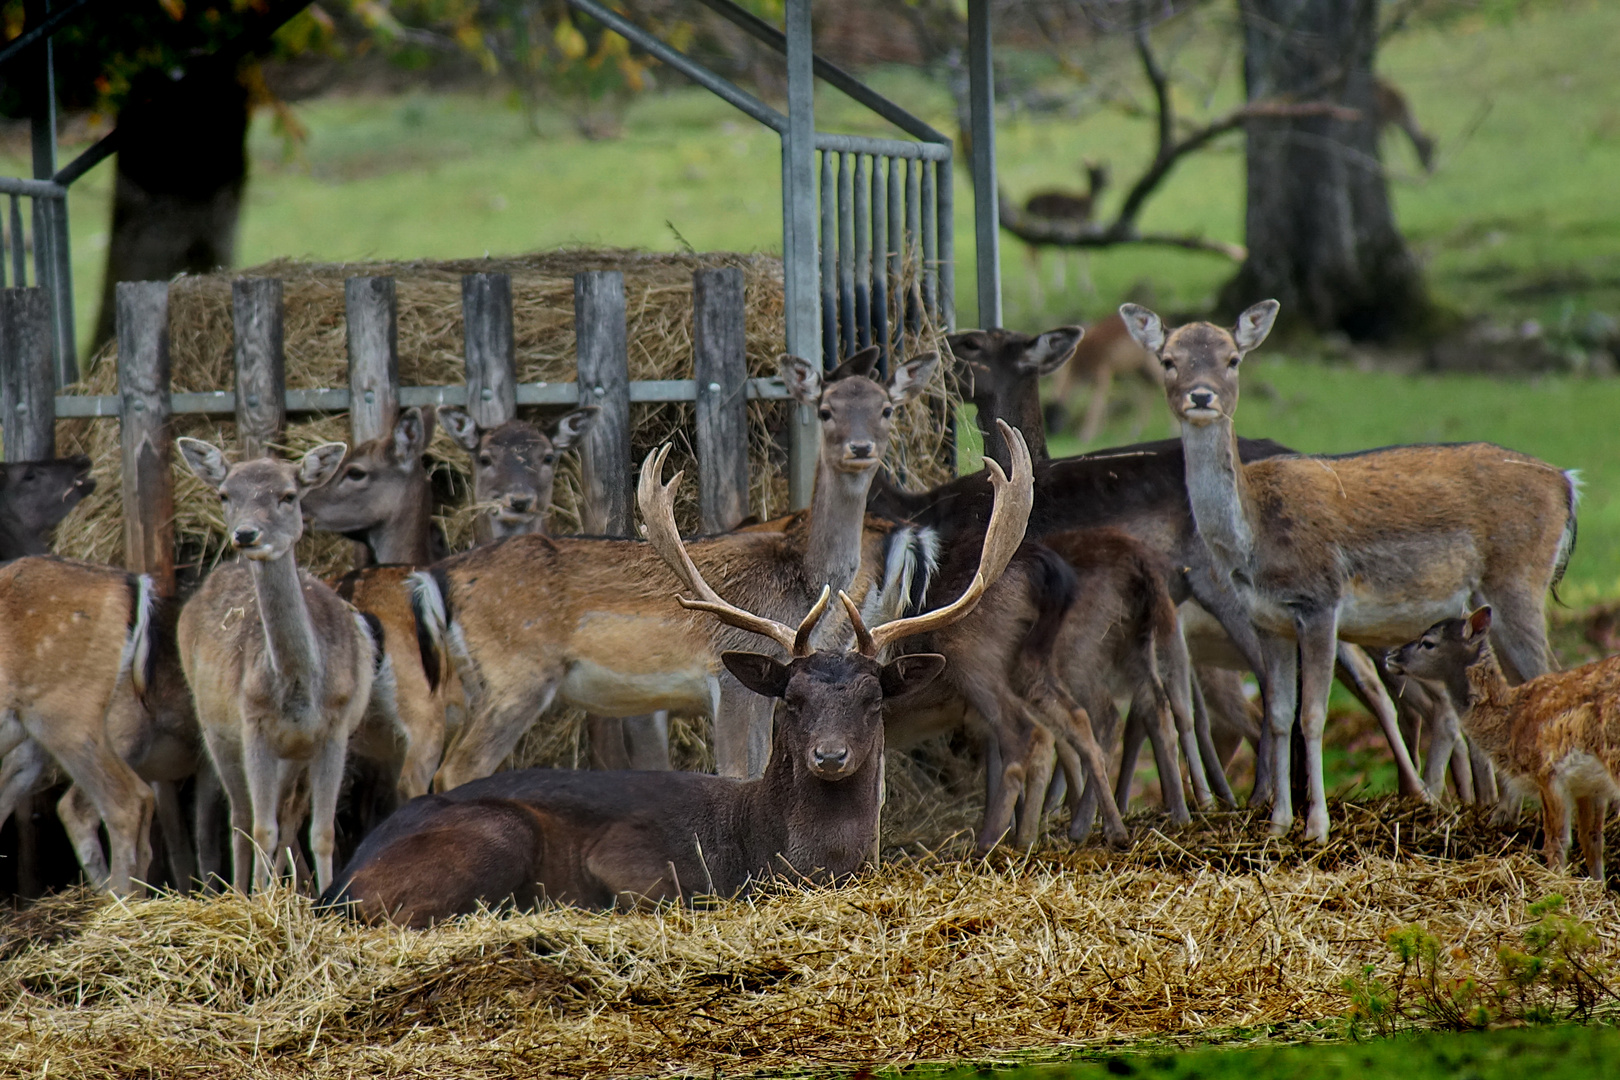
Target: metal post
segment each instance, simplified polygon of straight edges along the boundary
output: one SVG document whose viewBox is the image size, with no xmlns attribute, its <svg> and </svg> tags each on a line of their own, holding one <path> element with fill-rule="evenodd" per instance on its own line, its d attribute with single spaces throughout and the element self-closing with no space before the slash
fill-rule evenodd
<svg viewBox="0 0 1620 1080">
<path fill-rule="evenodd" d="M 999 327 L 1002 323 L 999 245 L 999 215 L 995 155 L 994 92 L 989 0 L 968 0 L 970 100 L 972 160 L 974 187 L 976 255 L 978 302 L 978 326 L 986 328 Z"/>
<path fill-rule="evenodd" d="M 814 76 L 810 0 L 785 0 L 785 20 L 788 96 L 788 125 L 782 144 L 783 168 L 784 272 L 786 351 L 803 359 L 821 356 L 820 327 L 821 318 L 816 245 L 814 133 Z M 810 503 L 819 451 L 818 426 L 809 407 L 790 403 L 787 407 L 789 415 L 789 496 L 792 509 L 806 507 Z"/>
<path fill-rule="evenodd" d="M 58 381 L 63 386 L 78 381 L 74 330 L 67 204 L 65 196 L 60 199 L 34 198 L 36 283 L 46 289 L 51 299 L 53 348 Z M 35 47 L 32 76 L 34 100 L 30 111 L 33 177 L 50 181 L 56 172 L 56 113 L 53 45 L 49 36 Z M 29 0 L 25 3 L 26 23 L 31 27 L 43 23 L 50 13 L 50 0 Z"/>
</svg>

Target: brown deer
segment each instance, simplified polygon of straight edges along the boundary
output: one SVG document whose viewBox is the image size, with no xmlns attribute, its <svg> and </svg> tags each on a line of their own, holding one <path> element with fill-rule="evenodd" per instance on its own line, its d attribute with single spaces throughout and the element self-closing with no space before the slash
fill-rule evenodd
<svg viewBox="0 0 1620 1080">
<path fill-rule="evenodd" d="M 976 408 L 985 456 L 1009 468 L 1010 457 L 994 420 L 1004 420 L 1023 434 L 1034 462 L 1048 460 L 1038 379 L 1063 368 L 1085 343 L 1083 328 L 1065 325 L 1034 336 L 1004 329 L 971 330 L 949 335 L 947 340 L 965 396 Z"/>
<path fill-rule="evenodd" d="M 1197 322 L 1168 332 L 1153 312 L 1129 303 L 1120 309 L 1133 336 L 1162 362 L 1171 414 L 1181 423 L 1188 495 L 1194 518 L 1220 585 L 1231 593 L 1260 635 L 1270 690 L 1268 717 L 1276 778 L 1287 778 L 1296 675 L 1310 793 L 1305 836 L 1324 843 L 1329 829 L 1321 764 L 1321 738 L 1339 638 L 1364 646 L 1389 647 L 1404 642 L 1439 617 L 1477 598 L 1491 603 L 1502 616 L 1494 632 L 1506 660 L 1520 679 L 1535 677 L 1551 666 L 1544 625 L 1545 593 L 1561 576 L 1574 540 L 1576 488 L 1573 476 L 1526 455 L 1484 443 L 1399 447 L 1334 457 L 1293 455 L 1241 463 L 1233 425 L 1240 363 L 1268 335 L 1279 305 L 1265 300 L 1243 312 L 1233 330 Z M 1287 783 L 1275 783 L 1272 829 L 1284 833 L 1294 820 Z"/>
<path fill-rule="evenodd" d="M 284 857 L 279 846 L 283 803 L 296 784 L 308 781 L 311 848 L 319 888 L 331 884 L 335 812 L 348 744 L 370 701 L 379 650 L 363 617 L 328 587 L 297 568 L 293 548 L 303 531 L 300 499 L 333 478 L 346 456 L 345 443 L 326 443 L 311 450 L 297 463 L 262 458 L 229 465 L 217 446 L 183 437 L 178 448 L 191 471 L 220 494 L 228 537 L 241 558 L 214 570 L 182 609 L 178 627 L 180 654 L 210 757 L 229 797 L 233 834 L 233 878 L 237 889 L 263 888 Z"/>
<path fill-rule="evenodd" d="M 586 406 L 557 418 L 548 435 L 529 422 L 513 419 L 492 428 L 480 428 L 466 411 L 449 406 L 439 409 L 440 421 L 451 438 L 472 456 L 475 503 L 486 508 L 476 523 L 479 542 L 532 533 L 549 533 L 548 524 L 556 467 L 561 455 L 585 437 L 601 412 L 597 406 Z"/>
<path fill-rule="evenodd" d="M 1089 222 L 1095 217 L 1099 201 L 1110 180 L 1109 165 L 1086 160 L 1080 165 L 1088 183 L 1086 191 L 1080 192 L 1058 189 L 1039 190 L 1025 200 L 1024 213 L 1045 219 L 1074 222 Z M 1032 290 L 1034 302 L 1038 305 L 1045 303 L 1039 281 L 1041 246 L 1027 243 L 1026 251 L 1030 264 Z M 1064 288 L 1060 265 L 1059 289 Z"/>
<path fill-rule="evenodd" d="M 1422 167 L 1426 173 L 1433 173 L 1435 140 L 1420 127 L 1402 91 L 1387 79 L 1374 78 L 1374 104 L 1377 123 L 1381 132 L 1392 126 L 1401 130 L 1410 141 Z"/>
<path fill-rule="evenodd" d="M 129 894 L 151 859 L 150 830 L 155 796 L 111 743 L 106 718 L 120 684 L 134 682 L 137 692 L 143 688 L 150 646 L 152 581 L 108 567 L 47 556 L 30 556 L 0 566 L 0 752 L 8 756 L 7 770 L 20 791 L 8 791 L 8 798 L 27 793 L 38 773 L 26 777 L 26 769 L 46 753 L 64 770 L 107 826 L 111 870 L 97 877 L 94 859 L 84 863 L 95 884 L 121 896 Z"/>
<path fill-rule="evenodd" d="M 1086 327 L 1085 337 L 1070 363 L 1060 371 L 1053 389 L 1053 396 L 1060 407 L 1065 407 L 1073 399 L 1075 390 L 1082 382 L 1090 385 L 1090 394 L 1078 434 L 1079 441 L 1089 444 L 1097 438 L 1107 417 L 1107 403 L 1115 376 L 1139 375 L 1157 387 L 1160 373 L 1156 360 L 1135 342 L 1116 312 Z"/>
<path fill-rule="evenodd" d="M 673 604 L 674 579 L 655 551 L 637 540 L 513 536 L 443 561 L 415 578 L 418 624 L 435 652 L 448 645 L 467 694 L 471 715 L 447 751 L 434 782 L 441 791 L 492 773 L 537 716 L 559 700 L 604 716 L 645 714 L 663 708 L 708 711 L 715 719 L 716 762 L 724 776 L 759 776 L 769 754 L 769 717 L 756 698 L 723 669 L 718 656 L 737 636 Z M 885 547 L 910 532 L 865 524 L 866 491 L 888 445 L 893 411 L 918 397 L 938 361 L 933 353 L 897 364 L 886 387 L 868 377 L 879 350 L 867 349 L 823 377 L 818 364 L 784 356 L 782 373 L 795 399 L 818 410 L 822 447 L 811 510 L 784 532 L 739 532 L 693 541 L 692 550 L 707 576 L 769 616 L 800 619 L 825 583 L 864 597 L 871 576 L 886 564 Z"/>
<path fill-rule="evenodd" d="M 76 505 L 95 490 L 96 482 L 90 475 L 92 464 L 88 456 L 78 455 L 70 458 L 28 462 L 0 462 L 0 563 L 30 555 L 49 554 L 49 534 Z"/>
<path fill-rule="evenodd" d="M 884 706 L 926 686 L 947 663 L 939 655 L 911 653 L 881 664 L 883 649 L 913 634 L 939 630 L 970 612 L 1016 550 L 1030 508 L 1029 474 L 994 477 L 998 496 L 976 570 L 963 594 L 945 608 L 867 628 L 853 599 L 839 595 L 856 639 L 855 650 L 817 648 L 811 643 L 832 591 L 827 587 L 796 628 L 732 605 L 711 588 L 675 530 L 672 491 L 644 468 L 639 492 L 650 544 L 697 600 L 679 599 L 683 608 L 709 613 L 744 633 L 766 636 L 790 657 L 727 650 L 722 661 L 741 683 L 776 703 L 775 736 L 765 774 L 755 781 L 675 772 L 582 772 L 540 769 L 501 773 L 409 804 L 368 838 L 323 902 L 346 905 L 362 917 L 419 927 L 474 910 L 481 904 L 555 902 L 598 908 L 736 895 L 772 877 L 825 884 L 858 871 L 876 839 L 881 796 Z"/>
<path fill-rule="evenodd" d="M 1620 656 L 1614 656 L 1571 670 L 1541 674 L 1515 686 L 1509 683 L 1491 645 L 1492 609 L 1486 605 L 1464 618 L 1443 619 L 1391 655 L 1390 665 L 1397 672 L 1441 683 L 1462 719 L 1463 728 L 1510 777 L 1533 781 L 1542 802 L 1545 857 L 1550 868 L 1564 869 L 1570 840 L 1572 808 L 1579 825 L 1579 838 L 1590 876 L 1604 882 L 1603 830 L 1610 802 L 1620 798 Z"/>
</svg>

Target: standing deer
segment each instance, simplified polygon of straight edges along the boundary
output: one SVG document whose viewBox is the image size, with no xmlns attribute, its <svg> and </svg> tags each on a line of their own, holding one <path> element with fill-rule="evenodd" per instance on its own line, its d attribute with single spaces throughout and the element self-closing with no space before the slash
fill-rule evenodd
<svg viewBox="0 0 1620 1080">
<path fill-rule="evenodd" d="M 884 744 L 883 707 L 927 685 L 947 663 L 941 655 L 913 653 L 880 663 L 884 648 L 913 634 L 942 629 L 971 611 L 1017 548 L 1030 503 L 1029 475 L 994 476 L 998 497 L 976 571 L 963 594 L 945 608 L 867 628 L 853 599 L 839 594 L 857 642 L 855 650 L 817 648 L 811 643 L 832 591 L 827 587 L 796 628 L 733 605 L 711 588 L 676 532 L 671 491 L 644 468 L 639 493 L 650 544 L 697 601 L 680 597 L 681 607 L 711 614 L 732 628 L 767 637 L 790 657 L 727 650 L 722 661 L 741 683 L 776 703 L 776 734 L 763 777 L 750 780 L 672 772 L 582 772 L 538 769 L 503 773 L 410 803 L 366 841 L 323 902 L 350 905 L 362 917 L 419 927 L 506 900 L 527 906 L 543 898 L 592 908 L 692 900 L 701 895 L 735 896 L 772 877 L 823 884 L 857 871 L 877 838 Z"/>
<path fill-rule="evenodd" d="M 1546 673 L 1515 686 L 1509 685 L 1488 638 L 1493 618 L 1490 607 L 1481 607 L 1465 618 L 1443 619 L 1391 655 L 1390 666 L 1399 673 L 1440 682 L 1461 717 L 1464 729 L 1512 779 L 1529 779 L 1538 789 L 1543 811 L 1545 858 L 1550 867 L 1561 871 L 1567 863 L 1573 805 L 1589 875 L 1604 882 L 1603 831 L 1609 804 L 1620 797 L 1620 656 L 1614 656 L 1568 671 Z"/>
<path fill-rule="evenodd" d="M 956 366 L 959 381 L 966 389 L 966 398 L 977 408 L 977 423 L 983 440 L 984 456 L 1008 468 L 1010 457 L 995 421 L 1000 418 L 1022 433 L 1035 462 L 1048 461 L 1038 379 L 1063 368 L 1085 343 L 1083 328 L 1065 325 L 1034 336 L 999 328 L 965 331 L 948 336 L 947 341 Z"/>
<path fill-rule="evenodd" d="M 434 782 L 441 791 L 494 772 L 538 714 L 558 700 L 604 716 L 645 714 L 663 708 L 709 712 L 714 717 L 717 765 L 724 776 L 759 776 L 769 753 L 769 716 L 740 682 L 724 672 L 718 656 L 736 636 L 690 614 L 672 601 L 674 579 L 653 550 L 637 541 L 519 535 L 447 559 L 416 577 L 415 610 L 431 652 L 449 646 L 468 697 L 470 717 L 447 751 Z M 879 350 L 867 349 L 823 377 L 818 364 L 784 356 L 783 373 L 794 399 L 816 409 L 821 429 L 821 449 L 812 508 L 786 531 L 744 531 L 696 540 L 691 549 L 707 575 L 772 617 L 800 619 L 825 583 L 863 597 L 891 542 L 912 543 L 912 531 L 866 528 L 865 496 L 888 444 L 894 410 L 919 397 L 938 360 L 932 353 L 897 364 L 886 387 L 868 378 Z"/>
<path fill-rule="evenodd" d="M 191 471 L 220 494 L 228 537 L 242 558 L 216 569 L 183 607 L 178 627 L 180 654 L 210 757 L 229 797 L 233 832 L 233 878 L 238 889 L 259 888 L 265 887 L 283 858 L 279 847 L 282 807 L 300 780 L 308 780 L 310 840 L 318 886 L 323 889 L 331 882 L 335 812 L 349 739 L 360 723 L 372 693 L 377 650 L 364 618 L 322 583 L 299 570 L 292 550 L 303 531 L 300 503 L 303 495 L 329 481 L 341 466 L 348 447 L 332 442 L 313 448 L 297 464 L 264 458 L 229 465 L 217 446 L 183 437 L 178 448 Z"/>
<path fill-rule="evenodd" d="M 1068 407 L 1078 383 L 1090 384 L 1090 394 L 1078 434 L 1079 441 L 1089 444 L 1097 438 L 1107 418 L 1107 403 L 1115 376 L 1138 375 L 1157 386 L 1160 373 L 1157 361 L 1133 340 L 1118 313 L 1112 313 L 1087 327 L 1084 338 L 1070 363 L 1060 371 L 1053 390 L 1057 408 Z"/>
<path fill-rule="evenodd" d="M 1102 192 L 1107 188 L 1110 177 L 1109 165 L 1086 160 L 1081 167 L 1087 181 L 1087 189 L 1083 192 L 1055 189 L 1038 191 L 1026 199 L 1024 209 L 1026 214 L 1050 220 L 1077 222 L 1089 222 L 1094 218 Z M 1039 281 L 1041 246 L 1034 244 L 1026 244 L 1026 251 L 1030 264 L 1033 299 L 1037 306 L 1045 303 Z M 1061 290 L 1065 284 L 1062 275 L 1063 264 L 1060 260 L 1058 286 Z M 1091 289 L 1088 280 L 1085 288 Z"/>
<path fill-rule="evenodd" d="M 1270 693 L 1267 706 L 1274 764 L 1273 830 L 1286 833 L 1294 817 L 1287 783 L 1296 683 L 1310 781 L 1306 838 L 1325 843 L 1329 830 L 1321 757 L 1321 740 L 1338 639 L 1373 647 L 1397 646 L 1464 603 L 1488 601 L 1502 616 L 1494 632 L 1501 651 L 1518 679 L 1532 678 L 1551 666 L 1544 625 L 1545 592 L 1560 579 L 1574 541 L 1576 488 L 1573 476 L 1526 455 L 1484 443 L 1399 447 L 1334 457 L 1288 455 L 1247 463 L 1240 461 L 1234 425 L 1240 363 L 1268 334 L 1279 307 L 1266 300 L 1244 311 L 1232 331 L 1198 322 L 1167 332 L 1156 314 L 1131 303 L 1120 308 L 1133 337 L 1159 358 L 1172 415 L 1180 422 L 1190 506 L 1220 586 L 1230 592 L 1260 636 Z"/>
</svg>

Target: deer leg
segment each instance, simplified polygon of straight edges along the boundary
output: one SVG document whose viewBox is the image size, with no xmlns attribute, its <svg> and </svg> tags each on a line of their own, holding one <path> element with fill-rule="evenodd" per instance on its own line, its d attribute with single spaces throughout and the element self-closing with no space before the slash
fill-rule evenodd
<svg viewBox="0 0 1620 1080">
<path fill-rule="evenodd" d="M 23 740 L 6 753 L 0 767 L 0 826 L 16 812 L 20 801 L 34 792 L 51 759 L 42 746 L 25 736 Z M 23 823 L 18 820 L 19 829 Z"/>
<path fill-rule="evenodd" d="M 1467 742 L 1467 752 L 1470 760 L 1473 777 L 1475 801 L 1483 805 L 1499 803 L 1498 786 L 1494 766 L 1488 754 L 1470 738 Z"/>
<path fill-rule="evenodd" d="M 198 883 L 208 891 L 224 885 L 224 851 L 220 843 L 221 832 L 220 811 L 223 806 L 229 815 L 229 805 L 222 781 L 209 755 L 205 752 L 199 761 L 193 788 L 193 826 L 197 844 Z"/>
<path fill-rule="evenodd" d="M 1174 824 L 1181 826 L 1190 822 L 1177 750 L 1178 741 L 1175 721 L 1161 695 L 1142 687 L 1133 698 L 1129 716 L 1141 715 L 1152 746 L 1161 789 L 1161 796 Z"/>
<path fill-rule="evenodd" d="M 177 889 L 184 891 L 197 874 L 197 859 L 190 834 L 185 825 L 180 805 L 178 788 L 175 782 L 166 780 L 153 782 L 157 820 L 167 855 L 170 873 Z"/>
<path fill-rule="evenodd" d="M 1109 394 L 1111 389 L 1112 371 L 1106 364 L 1099 368 L 1093 381 L 1092 389 L 1087 408 L 1079 433 L 1079 439 L 1084 444 L 1088 444 L 1095 440 L 1107 418 L 1107 406 Z"/>
<path fill-rule="evenodd" d="M 652 771 L 669 771 L 673 769 L 669 744 L 669 714 L 667 710 L 660 710 L 644 716 L 628 717 L 623 720 L 625 741 L 628 754 L 628 767 L 635 770 Z"/>
<path fill-rule="evenodd" d="M 1203 810 L 1209 810 L 1213 802 L 1208 772 L 1211 767 L 1219 773 L 1220 767 L 1212 753 L 1206 764 L 1203 744 L 1208 744 L 1207 717 L 1205 736 L 1201 741 L 1196 728 L 1191 692 L 1190 661 L 1178 626 L 1172 623 L 1170 630 L 1152 653 L 1163 652 L 1165 657 L 1165 671 L 1161 673 L 1155 656 L 1150 652 L 1147 672 L 1158 709 L 1168 711 L 1180 736 L 1196 803 Z"/>
<path fill-rule="evenodd" d="M 1060 767 L 1054 768 L 1051 780 L 1047 787 L 1041 811 L 1043 818 L 1057 812 L 1059 808 L 1069 804 L 1069 763 L 1079 763 L 1070 748 L 1070 757 L 1066 760 L 1064 752 L 1067 748 L 1065 740 L 1057 739 L 1053 747 Z"/>
<path fill-rule="evenodd" d="M 1377 668 L 1364 650 L 1348 643 L 1337 643 L 1335 652 L 1338 674 L 1376 717 L 1393 754 L 1403 795 L 1410 792 L 1432 802 L 1432 797 L 1416 770 L 1401 732 L 1395 706 L 1378 674 Z"/>
<path fill-rule="evenodd" d="M 1114 798 L 1117 809 L 1122 813 L 1129 811 L 1141 746 L 1148 733 L 1141 716 L 1133 710 L 1127 714 L 1124 726 L 1120 766 L 1114 790 Z M 1105 741 L 1110 741 L 1108 736 L 1104 736 Z"/>
<path fill-rule="evenodd" d="M 762 775 L 769 756 L 771 743 L 772 703 L 748 690 L 727 673 L 720 677 L 717 712 L 714 718 L 714 742 L 717 774 L 743 779 L 754 779 Z"/>
<path fill-rule="evenodd" d="M 232 739 L 215 735 L 205 726 L 204 733 L 205 743 L 218 780 L 225 791 L 228 803 L 232 853 L 231 882 L 233 889 L 245 895 L 250 891 L 255 857 L 253 831 L 253 801 L 242 759 L 246 749 Z"/>
<path fill-rule="evenodd" d="M 290 763 L 277 756 L 262 736 L 253 730 L 250 720 L 242 745 L 242 769 L 245 776 L 251 820 L 252 866 L 251 887 L 254 892 L 267 888 L 284 855 L 279 846 L 282 804 L 292 778 Z"/>
<path fill-rule="evenodd" d="M 1590 795 L 1577 798 L 1576 807 L 1580 833 L 1579 837 L 1589 876 L 1600 884 L 1605 884 L 1604 855 L 1604 826 L 1607 815 L 1608 799 L 1600 795 Z"/>
<path fill-rule="evenodd" d="M 1088 799 L 1083 796 L 1076 802 L 1076 811 L 1071 820 L 1070 839 L 1082 843 L 1086 839 L 1098 810 L 1103 814 L 1105 840 L 1114 848 L 1128 845 L 1129 834 L 1123 823 L 1120 808 L 1107 797 L 1107 757 L 1096 737 L 1090 712 L 1071 701 L 1065 703 L 1070 721 L 1069 730 L 1085 776 L 1085 791 L 1092 796 Z"/>
<path fill-rule="evenodd" d="M 1269 786 L 1272 805 L 1271 832 L 1275 835 L 1285 835 L 1293 825 L 1292 794 L 1289 781 L 1291 766 L 1291 739 L 1296 709 L 1299 667 L 1298 647 L 1294 641 L 1277 637 L 1266 637 L 1262 642 L 1267 690 L 1265 739 L 1269 742 L 1271 769 L 1269 776 Z M 1256 791 L 1261 786 L 1257 778 Z"/>
<path fill-rule="evenodd" d="M 1025 249 L 1029 267 L 1028 279 L 1030 283 L 1031 301 L 1036 308 L 1044 307 L 1044 293 L 1040 282 L 1041 254 L 1040 248 L 1036 245 L 1026 244 Z"/>
<path fill-rule="evenodd" d="M 1335 667 L 1337 619 L 1337 609 L 1326 608 L 1299 618 L 1296 623 L 1300 673 L 1300 721 L 1305 743 L 1308 798 L 1306 840 L 1326 843 L 1329 829 L 1322 758 L 1322 741 L 1328 702 Z M 1387 709 L 1386 737 L 1393 730 L 1398 741 L 1393 706 Z"/>
<path fill-rule="evenodd" d="M 629 758 L 626 744 L 624 719 L 617 717 L 605 717 L 592 714 L 587 719 L 591 768 L 600 771 L 616 771 L 629 769 Z"/>
<path fill-rule="evenodd" d="M 441 687 L 441 693 L 396 695 L 396 711 L 405 743 L 405 748 L 398 779 L 398 795 L 400 804 L 430 791 L 435 771 L 439 766 L 446 742 L 446 711 Z"/>
<path fill-rule="evenodd" d="M 985 765 L 985 778 L 984 801 L 987 808 L 995 804 L 999 793 L 999 779 L 1002 773 L 1003 765 L 999 741 L 992 732 L 987 732 L 982 738 L 982 752 Z"/>
<path fill-rule="evenodd" d="M 1031 746 L 1025 771 L 1023 808 L 1015 823 L 1014 834 L 1015 843 L 1019 848 L 1027 849 L 1039 842 L 1043 821 L 1044 797 L 1051 782 L 1056 759 L 1054 736 L 1045 727 L 1026 718 Z M 1021 712 L 1025 711 L 1020 706 L 1012 706 Z"/>
<path fill-rule="evenodd" d="M 81 867 L 90 883 L 97 889 L 105 887 L 110 876 L 110 871 L 101 845 L 100 832 L 101 819 L 94 806 L 82 790 L 75 784 L 69 787 L 57 804 L 58 817 L 67 832 Z"/>
<path fill-rule="evenodd" d="M 1473 804 L 1476 800 L 1476 793 L 1472 767 L 1472 757 L 1466 744 L 1460 736 L 1454 732 L 1450 740 L 1451 746 L 1449 753 L 1450 772 L 1460 803 Z M 1442 772 L 1442 785 L 1444 773 Z"/>
<path fill-rule="evenodd" d="M 342 739 L 331 739 L 319 749 L 308 767 L 310 791 L 310 813 L 309 838 L 318 895 L 324 893 L 333 880 L 333 855 L 335 848 L 335 813 L 343 777 L 346 746 Z"/>
<path fill-rule="evenodd" d="M 1544 832 L 1544 855 L 1549 868 L 1560 872 L 1566 868 L 1571 826 L 1571 809 L 1563 791 L 1550 781 L 1540 784 Z"/>
<path fill-rule="evenodd" d="M 1080 821 L 1080 808 L 1087 783 L 1085 779 L 1086 769 L 1074 747 L 1065 739 L 1058 739 L 1055 745 L 1059 768 L 1050 791 L 1058 788 L 1058 776 L 1063 779 L 1062 800 L 1065 807 L 1070 811 L 1071 821 L 1069 836 L 1074 839 L 1077 830 L 1083 829 L 1080 842 L 1088 837 L 1092 821 Z"/>
<path fill-rule="evenodd" d="M 513 689 L 496 700 L 482 702 L 473 708 L 458 737 L 446 752 L 433 781 L 433 790 L 443 792 L 470 781 L 492 775 L 533 723 L 550 708 L 560 683 L 560 675 L 552 675 L 538 685 L 528 684 Z"/>
<path fill-rule="evenodd" d="M 1216 799 L 1227 809 L 1236 809 L 1237 801 L 1225 772 L 1225 766 L 1241 743 L 1241 736 L 1231 741 L 1228 749 L 1217 746 L 1206 700 L 1199 682 L 1189 678 L 1187 688 L 1193 713 L 1194 729 L 1199 742 L 1206 777 Z"/>
</svg>

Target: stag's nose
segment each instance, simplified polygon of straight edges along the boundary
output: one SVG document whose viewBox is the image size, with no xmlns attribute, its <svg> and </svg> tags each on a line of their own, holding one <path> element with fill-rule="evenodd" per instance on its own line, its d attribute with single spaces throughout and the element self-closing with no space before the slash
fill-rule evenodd
<svg viewBox="0 0 1620 1080">
<path fill-rule="evenodd" d="M 835 751 L 818 748 L 813 749 L 813 758 L 818 769 L 833 771 L 841 770 L 847 762 L 849 757 L 849 751 L 847 747 L 840 747 Z"/>
<path fill-rule="evenodd" d="M 254 546 L 258 543 L 262 535 L 262 530 L 255 528 L 239 528 L 233 532 L 233 542 L 237 548 L 246 548 Z"/>
<path fill-rule="evenodd" d="M 870 459 L 873 455 L 873 444 L 869 442 L 847 444 L 850 457 L 857 459 Z"/>
<path fill-rule="evenodd" d="M 512 496 L 507 499 L 507 506 L 513 511 L 519 513 L 526 513 L 532 508 L 534 501 L 532 497 L 526 496 Z"/>
<path fill-rule="evenodd" d="M 1213 408 L 1216 400 L 1215 392 L 1205 389 L 1198 389 L 1190 392 L 1187 396 L 1189 404 L 1194 408 L 1201 409 Z"/>
</svg>

